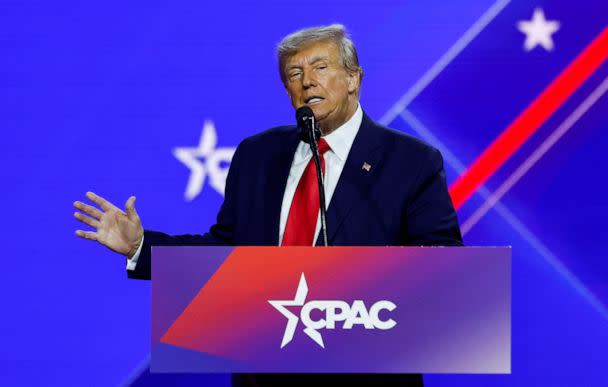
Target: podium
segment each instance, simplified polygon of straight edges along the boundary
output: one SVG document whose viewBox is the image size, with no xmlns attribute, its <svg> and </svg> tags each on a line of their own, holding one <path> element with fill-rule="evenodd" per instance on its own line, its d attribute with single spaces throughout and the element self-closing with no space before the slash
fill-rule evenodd
<svg viewBox="0 0 608 387">
<path fill-rule="evenodd" d="M 485 373 L 503 374 L 511 371 L 511 247 L 185 247 L 159 246 L 152 249 L 152 295 L 151 372 L 256 373 Z"/>
</svg>

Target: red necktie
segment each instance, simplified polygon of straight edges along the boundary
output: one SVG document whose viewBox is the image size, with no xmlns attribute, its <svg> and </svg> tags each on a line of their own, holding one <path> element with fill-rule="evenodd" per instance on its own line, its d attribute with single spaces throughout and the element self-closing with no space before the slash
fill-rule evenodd
<svg viewBox="0 0 608 387">
<path fill-rule="evenodd" d="M 316 170 L 313 157 L 311 158 L 298 184 L 290 209 L 281 246 L 312 246 L 320 207 L 319 191 L 317 181 Z M 325 140 L 321 138 L 318 144 L 323 176 L 325 169 L 325 161 L 323 156 L 330 148 Z"/>
</svg>

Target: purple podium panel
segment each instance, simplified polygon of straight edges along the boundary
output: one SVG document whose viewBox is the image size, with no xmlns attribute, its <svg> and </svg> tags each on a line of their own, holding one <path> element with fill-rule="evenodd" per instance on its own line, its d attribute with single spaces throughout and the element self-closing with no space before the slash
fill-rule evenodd
<svg viewBox="0 0 608 387">
<path fill-rule="evenodd" d="M 219 373 L 243 372 L 402 373 L 511 373 L 511 247 L 153 247 L 152 316 L 152 372 L 196 372 Z"/>
</svg>

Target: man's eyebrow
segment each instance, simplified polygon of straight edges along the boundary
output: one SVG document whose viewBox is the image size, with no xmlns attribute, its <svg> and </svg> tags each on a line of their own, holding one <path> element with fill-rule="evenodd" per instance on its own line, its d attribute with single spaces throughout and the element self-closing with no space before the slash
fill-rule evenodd
<svg viewBox="0 0 608 387">
<path fill-rule="evenodd" d="M 299 68 L 303 67 L 298 64 L 290 64 L 292 65 L 287 65 L 286 70 L 288 71 L 292 69 L 301 69 Z"/>
<path fill-rule="evenodd" d="M 314 56 L 309 62 L 309 64 L 312 65 L 320 61 L 327 61 L 329 57 L 325 56 Z M 298 69 L 302 68 L 302 66 L 298 64 L 290 64 L 292 65 L 287 65 L 286 70 L 288 71 L 294 69 Z"/>
<path fill-rule="evenodd" d="M 309 63 L 312 65 L 313 64 L 320 61 L 324 61 L 328 60 L 328 57 L 326 56 L 316 56 L 311 59 Z"/>
</svg>

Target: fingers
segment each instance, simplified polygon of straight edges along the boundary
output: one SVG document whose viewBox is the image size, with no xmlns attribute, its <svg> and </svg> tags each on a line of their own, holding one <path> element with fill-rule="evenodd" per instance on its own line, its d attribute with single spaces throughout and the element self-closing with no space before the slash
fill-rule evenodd
<svg viewBox="0 0 608 387">
<path fill-rule="evenodd" d="M 116 208 L 112 203 L 90 191 L 86 193 L 86 197 L 105 211 L 108 211 L 114 208 Z"/>
<path fill-rule="evenodd" d="M 90 226 L 96 229 L 100 226 L 100 222 L 79 212 L 75 212 L 74 214 L 75 218 L 89 226 Z"/>
<path fill-rule="evenodd" d="M 77 230 L 75 234 L 82 238 L 95 241 L 97 240 L 97 234 L 94 232 L 88 232 L 81 230 Z"/>
<path fill-rule="evenodd" d="M 75 201 L 77 202 L 74 202 L 74 207 L 89 215 L 98 220 L 102 217 L 103 213 L 96 208 L 92 206 L 83 203 L 79 201 Z"/>
<path fill-rule="evenodd" d="M 136 198 L 135 196 L 131 196 L 127 201 L 125 205 L 127 215 L 131 220 L 135 220 L 138 216 L 137 212 L 134 205 Z"/>
</svg>

